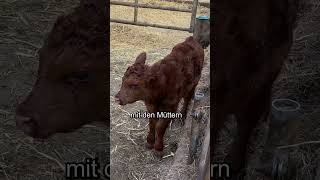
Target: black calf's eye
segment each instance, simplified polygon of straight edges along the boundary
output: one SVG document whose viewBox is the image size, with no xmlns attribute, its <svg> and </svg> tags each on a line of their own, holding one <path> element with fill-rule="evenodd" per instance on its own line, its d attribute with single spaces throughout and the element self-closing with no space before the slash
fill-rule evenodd
<svg viewBox="0 0 320 180">
<path fill-rule="evenodd" d="M 65 82 L 68 84 L 85 84 L 89 82 L 89 73 L 86 71 L 78 71 L 80 72 L 75 72 L 68 74 L 65 78 Z"/>
</svg>

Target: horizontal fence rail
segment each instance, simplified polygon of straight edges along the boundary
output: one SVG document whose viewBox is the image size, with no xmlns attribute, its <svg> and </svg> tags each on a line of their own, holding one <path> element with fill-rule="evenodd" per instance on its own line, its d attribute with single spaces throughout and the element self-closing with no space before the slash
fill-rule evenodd
<svg viewBox="0 0 320 180">
<path fill-rule="evenodd" d="M 134 7 L 145 8 L 154 9 L 167 10 L 171 11 L 186 12 L 192 12 L 192 10 L 190 9 L 180 8 L 170 7 L 166 7 L 157 5 L 141 4 L 137 4 L 129 2 L 110 1 L 110 4 L 115 5 L 125 6 Z"/>
<path fill-rule="evenodd" d="M 200 156 L 200 160 L 198 168 L 198 173 L 197 180 L 206 180 L 210 179 L 210 120 L 207 125 L 203 144 L 202 149 Z"/>
<path fill-rule="evenodd" d="M 173 7 L 167 7 L 155 5 L 143 4 L 138 4 L 138 0 L 134 0 L 136 1 L 134 3 L 128 2 L 110 1 L 110 5 L 115 5 L 133 7 L 134 9 L 134 20 L 132 21 L 120 19 L 111 18 L 110 21 L 111 22 L 141 26 L 146 26 L 159 28 L 177 30 L 182 31 L 186 31 L 192 33 L 195 21 L 196 14 L 197 10 L 198 0 L 194 0 L 192 9 L 179 8 Z M 145 22 L 140 22 L 137 20 L 138 12 L 138 8 L 142 8 L 157 9 L 170 11 L 185 12 L 191 13 L 191 19 L 189 28 L 178 27 L 174 26 L 170 26 L 157 24 Z"/>
<path fill-rule="evenodd" d="M 141 26 L 146 26 L 160 28 L 176 30 L 183 31 L 188 31 L 189 33 L 190 29 L 191 28 L 186 28 L 171 26 L 162 25 L 149 23 L 143 22 L 135 22 L 127 20 L 113 19 L 111 17 L 110 21 L 112 22 L 125 24 Z"/>
<path fill-rule="evenodd" d="M 193 4 L 193 1 L 191 0 L 165 0 L 165 1 L 178 3 L 189 4 Z M 208 2 L 204 1 L 200 1 L 199 4 L 200 6 L 204 6 L 205 7 L 210 8 L 210 1 Z"/>
</svg>

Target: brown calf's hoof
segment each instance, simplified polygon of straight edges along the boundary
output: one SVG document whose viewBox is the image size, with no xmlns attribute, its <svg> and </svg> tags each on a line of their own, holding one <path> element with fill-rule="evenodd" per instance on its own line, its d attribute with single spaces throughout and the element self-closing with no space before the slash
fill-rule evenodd
<svg viewBox="0 0 320 180">
<path fill-rule="evenodd" d="M 163 151 L 159 151 L 155 150 L 154 153 L 155 157 L 161 160 L 164 154 Z"/>
</svg>

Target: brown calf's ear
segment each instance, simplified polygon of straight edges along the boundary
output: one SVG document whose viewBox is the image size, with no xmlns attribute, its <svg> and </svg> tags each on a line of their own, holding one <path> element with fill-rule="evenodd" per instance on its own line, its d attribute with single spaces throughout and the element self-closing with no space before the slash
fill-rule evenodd
<svg viewBox="0 0 320 180">
<path fill-rule="evenodd" d="M 135 61 L 135 64 L 145 64 L 146 58 L 146 52 L 141 52 L 143 53 L 140 53 L 137 57 Z"/>
</svg>

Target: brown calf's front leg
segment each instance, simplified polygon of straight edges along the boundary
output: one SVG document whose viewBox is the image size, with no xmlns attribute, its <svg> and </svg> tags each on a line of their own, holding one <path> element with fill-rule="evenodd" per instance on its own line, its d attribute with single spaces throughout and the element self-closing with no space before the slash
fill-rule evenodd
<svg viewBox="0 0 320 180">
<path fill-rule="evenodd" d="M 156 124 L 156 140 L 154 146 L 156 156 L 161 157 L 162 157 L 164 145 L 163 144 L 163 140 L 166 130 L 170 123 L 172 119 L 170 118 L 160 118 Z M 158 111 L 161 112 L 170 112 L 175 113 L 177 110 L 179 99 L 170 99 L 169 101 L 165 101 L 161 102 L 164 104 L 163 106 L 158 108 Z"/>
<path fill-rule="evenodd" d="M 156 141 L 154 147 L 154 148 L 156 151 L 156 155 L 158 156 L 162 156 L 162 154 L 164 146 L 163 141 L 166 130 L 170 123 L 171 119 L 159 119 L 159 120 L 156 125 Z"/>
<path fill-rule="evenodd" d="M 149 131 L 147 137 L 147 142 L 146 147 L 149 149 L 153 149 L 155 141 L 155 134 L 156 126 L 158 119 L 154 118 L 150 118 L 149 121 Z"/>
<path fill-rule="evenodd" d="M 155 141 L 155 136 L 156 126 L 158 119 L 156 118 L 149 118 L 149 131 L 147 137 L 147 142 L 146 147 L 149 149 L 153 149 Z M 151 104 L 147 104 L 147 103 L 145 104 L 149 113 L 153 113 L 156 114 L 157 110 L 156 106 Z"/>
</svg>

